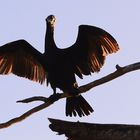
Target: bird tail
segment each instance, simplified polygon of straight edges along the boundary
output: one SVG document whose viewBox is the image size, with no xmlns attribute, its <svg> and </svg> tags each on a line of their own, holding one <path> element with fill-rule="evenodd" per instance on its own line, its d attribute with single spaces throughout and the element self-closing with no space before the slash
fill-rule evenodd
<svg viewBox="0 0 140 140">
<path fill-rule="evenodd" d="M 78 113 L 78 116 L 82 117 L 83 116 L 87 115 L 87 116 L 94 111 L 92 108 L 84 98 L 80 95 L 79 96 L 71 97 L 67 98 L 66 101 L 66 116 L 70 116 L 71 117 L 72 115 L 77 116 Z"/>
</svg>

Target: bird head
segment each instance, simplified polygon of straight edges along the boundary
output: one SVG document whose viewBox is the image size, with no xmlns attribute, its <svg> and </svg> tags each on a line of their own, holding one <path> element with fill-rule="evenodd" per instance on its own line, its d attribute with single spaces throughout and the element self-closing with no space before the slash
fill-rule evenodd
<svg viewBox="0 0 140 140">
<path fill-rule="evenodd" d="M 48 23 L 52 26 L 54 26 L 56 19 L 54 15 L 49 15 L 46 19 L 47 23 Z"/>
</svg>

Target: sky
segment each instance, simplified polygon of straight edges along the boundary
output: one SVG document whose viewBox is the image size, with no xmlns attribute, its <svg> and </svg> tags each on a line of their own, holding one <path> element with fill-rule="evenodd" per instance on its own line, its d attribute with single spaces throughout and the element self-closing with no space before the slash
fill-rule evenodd
<svg viewBox="0 0 140 140">
<path fill-rule="evenodd" d="M 25 39 L 43 54 L 44 48 L 44 39 L 46 28 L 45 18 L 50 14 L 54 14 L 57 18 L 55 30 L 55 42 L 59 48 L 65 48 L 71 46 L 75 41 L 77 36 L 78 26 L 82 24 L 94 25 L 104 29 L 110 33 L 118 42 L 120 46 L 120 51 L 107 57 L 106 62 L 100 73 L 96 74 L 96 73 L 91 76 L 85 76 L 83 80 L 77 79 L 79 85 L 85 84 L 100 78 L 114 71 L 116 64 L 123 66 L 140 61 L 140 56 L 139 54 L 140 50 L 139 42 L 140 38 L 140 15 L 139 17 L 140 9 L 140 0 L 116 0 L 118 1 L 108 0 L 103 1 L 101 0 L 73 0 L 69 1 L 61 0 L 58 1 L 54 0 L 26 0 L 22 1 L 16 0 L 0 0 L 0 46 L 9 42 L 20 39 Z M 61 119 L 69 121 L 77 121 L 95 123 L 137 124 L 140 124 L 140 101 L 139 82 L 140 76 L 139 71 L 134 71 L 136 72 L 129 73 L 112 81 L 94 88 L 83 95 L 88 102 L 93 106 L 94 112 L 89 116 L 80 118 L 78 117 L 65 117 L 65 99 L 60 100 L 48 108 L 36 113 L 25 120 L 19 123 L 13 125 L 8 128 L 0 130 L 0 139 L 5 140 L 18 139 L 23 140 L 28 139 L 39 140 L 54 140 L 52 139 L 63 140 L 67 139 L 63 136 L 58 136 L 48 128 L 49 124 L 48 118 L 52 118 Z M 16 101 L 22 99 L 34 96 L 43 96 L 47 97 L 52 93 L 52 89 L 44 84 L 42 85 L 14 75 L 10 75 L 6 76 L 0 75 L 0 116 L 0 122 L 4 122 L 20 115 L 26 111 L 40 104 L 40 102 L 28 104 L 17 104 Z"/>
</svg>

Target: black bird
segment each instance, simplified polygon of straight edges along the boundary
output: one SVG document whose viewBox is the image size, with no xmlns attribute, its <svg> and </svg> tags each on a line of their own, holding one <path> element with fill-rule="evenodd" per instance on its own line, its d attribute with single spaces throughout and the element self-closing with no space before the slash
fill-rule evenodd
<svg viewBox="0 0 140 140">
<path fill-rule="evenodd" d="M 58 88 L 65 92 L 69 93 L 72 97 L 66 98 L 66 115 L 69 116 L 75 115 L 76 117 L 77 113 L 80 117 L 85 115 L 89 115 L 93 110 L 91 106 L 87 102 L 81 95 L 78 95 L 79 91 L 78 86 L 76 82 L 75 75 L 81 78 L 84 75 L 89 75 L 94 72 L 98 72 L 103 65 L 105 60 L 106 55 L 116 52 L 120 49 L 116 41 L 109 33 L 104 30 L 97 27 L 86 25 L 80 25 L 79 27 L 78 36 L 76 41 L 71 47 L 64 49 L 57 48 L 54 39 L 54 24 L 56 19 L 54 15 L 49 15 L 46 20 L 47 28 L 45 39 L 45 51 L 43 54 L 38 51 L 27 42 L 23 39 L 8 43 L 0 47 L 0 74 L 8 74 L 12 73 L 18 76 L 27 78 L 33 81 L 39 82 L 41 84 L 45 81 L 50 84 L 53 90 L 54 94 L 56 93 L 56 88 Z"/>
</svg>

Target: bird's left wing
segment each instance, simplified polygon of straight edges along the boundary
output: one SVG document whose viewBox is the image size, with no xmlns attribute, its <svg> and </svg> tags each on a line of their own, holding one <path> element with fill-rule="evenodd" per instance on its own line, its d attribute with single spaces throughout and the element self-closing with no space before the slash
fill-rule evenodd
<svg viewBox="0 0 140 140">
<path fill-rule="evenodd" d="M 43 55 L 29 44 L 27 41 L 23 40 L 16 40 L 18 41 L 11 42 L 0 47 L 0 74 L 7 74 L 12 73 L 18 76 L 27 78 L 33 81 L 34 81 L 38 82 L 42 84 L 45 81 L 46 77 L 46 73 L 43 67 L 43 61 L 42 59 Z"/>
<path fill-rule="evenodd" d="M 78 36 L 76 42 L 70 47 L 62 50 L 65 55 L 66 53 L 70 60 L 71 58 L 71 63 L 75 65 L 74 70 L 77 75 L 81 78 L 82 78 L 82 74 L 87 75 L 88 75 L 92 72 L 98 72 L 103 65 L 105 60 L 105 58 L 108 54 L 116 52 L 119 50 L 119 47 L 116 40 L 112 37 L 109 33 L 102 29 L 97 27 L 86 25 L 83 25 L 79 26 Z"/>
</svg>

